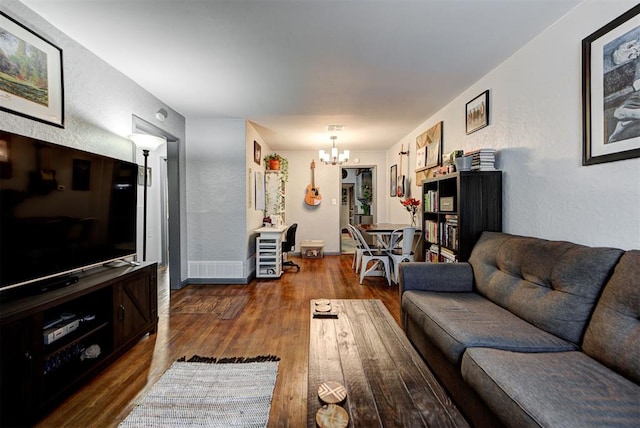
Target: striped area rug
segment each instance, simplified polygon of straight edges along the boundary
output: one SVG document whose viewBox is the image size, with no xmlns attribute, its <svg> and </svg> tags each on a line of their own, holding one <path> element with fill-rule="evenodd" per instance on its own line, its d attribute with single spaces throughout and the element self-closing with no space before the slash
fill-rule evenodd
<svg viewBox="0 0 640 428">
<path fill-rule="evenodd" d="M 133 427 L 267 427 L 273 391 L 277 375 L 279 358 L 272 356 L 249 358 L 232 358 L 220 360 L 195 356 L 188 361 L 183 359 L 176 362 L 167 370 L 142 400 L 119 426 L 124 428 Z"/>
</svg>

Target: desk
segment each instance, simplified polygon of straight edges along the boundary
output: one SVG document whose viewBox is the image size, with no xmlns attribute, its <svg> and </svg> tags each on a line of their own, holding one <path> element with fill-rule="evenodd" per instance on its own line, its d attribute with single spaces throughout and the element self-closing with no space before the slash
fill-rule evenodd
<svg viewBox="0 0 640 428">
<path fill-rule="evenodd" d="M 287 230 L 288 226 L 278 226 L 274 227 L 263 227 L 255 230 L 259 235 L 256 239 L 256 278 L 279 278 L 282 274 L 282 243 L 284 239 L 283 234 Z"/>
</svg>

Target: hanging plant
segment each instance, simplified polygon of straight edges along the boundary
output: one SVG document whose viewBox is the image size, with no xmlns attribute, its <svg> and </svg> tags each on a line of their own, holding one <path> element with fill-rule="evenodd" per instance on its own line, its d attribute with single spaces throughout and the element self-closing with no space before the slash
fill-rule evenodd
<svg viewBox="0 0 640 428">
<path fill-rule="evenodd" d="M 281 173 L 281 179 L 284 183 L 288 181 L 288 163 L 287 159 L 281 156 L 276 153 L 272 153 L 265 156 L 264 161 L 269 170 L 279 170 Z"/>
</svg>

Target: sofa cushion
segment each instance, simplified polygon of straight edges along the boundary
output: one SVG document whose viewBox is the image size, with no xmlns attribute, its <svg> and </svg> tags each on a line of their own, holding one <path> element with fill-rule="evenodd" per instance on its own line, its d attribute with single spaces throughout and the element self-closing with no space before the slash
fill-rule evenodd
<svg viewBox="0 0 640 428">
<path fill-rule="evenodd" d="M 596 306 L 592 319 L 587 328 L 583 345 L 584 352 L 613 369 L 640 384 L 640 250 L 627 251 L 620 260 L 614 271 L 613 275 L 605 287 L 603 293 Z"/>
<path fill-rule="evenodd" d="M 467 349 L 462 362 L 462 375 L 500 419 L 510 426 L 586 427 L 595 426 L 637 427 L 640 420 L 640 387 L 581 352 L 541 353 L 518 353 L 485 348 Z"/>
<path fill-rule="evenodd" d="M 527 321 L 546 331 L 576 344 L 580 344 L 597 298 L 623 251 L 610 248 L 593 248 L 562 241 L 553 241 L 494 232 L 484 232 L 474 248 L 469 261 L 473 268 L 476 286 L 479 293 Z"/>
<path fill-rule="evenodd" d="M 413 319 L 422 328 L 429 339 L 444 353 L 451 363 L 460 364 L 465 348 L 483 346 L 527 352 L 558 351 L 576 350 L 574 345 L 539 329 L 486 299 L 476 293 L 449 293 L 411 290 L 403 293 L 401 303 L 405 314 Z"/>
</svg>

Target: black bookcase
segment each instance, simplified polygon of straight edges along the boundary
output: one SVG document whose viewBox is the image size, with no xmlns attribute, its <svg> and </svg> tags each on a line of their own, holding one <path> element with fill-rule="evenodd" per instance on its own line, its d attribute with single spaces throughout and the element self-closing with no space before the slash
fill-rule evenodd
<svg viewBox="0 0 640 428">
<path fill-rule="evenodd" d="M 463 171 L 423 180 L 422 186 L 423 206 L 424 261 L 447 262 L 467 261 L 476 242 L 483 231 L 502 231 L 502 171 Z"/>
</svg>

